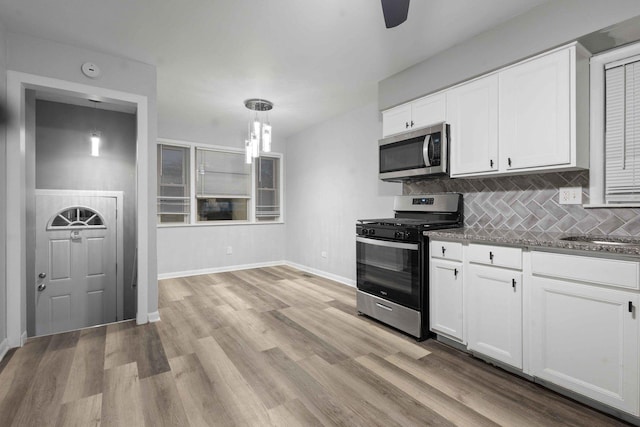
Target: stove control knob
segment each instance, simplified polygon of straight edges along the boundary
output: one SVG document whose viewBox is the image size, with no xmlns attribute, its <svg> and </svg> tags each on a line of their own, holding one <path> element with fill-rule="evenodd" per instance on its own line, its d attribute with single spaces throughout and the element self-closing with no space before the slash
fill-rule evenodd
<svg viewBox="0 0 640 427">
<path fill-rule="evenodd" d="M 375 233 L 375 229 L 369 229 L 368 232 L 369 235 L 374 235 Z"/>
<path fill-rule="evenodd" d="M 405 233 L 401 231 L 397 231 L 396 233 L 395 231 L 395 238 L 398 239 L 402 240 L 406 238 L 406 237 Z"/>
<path fill-rule="evenodd" d="M 367 235 L 368 233 L 368 229 L 364 228 L 361 229 L 361 234 L 363 235 Z"/>
</svg>

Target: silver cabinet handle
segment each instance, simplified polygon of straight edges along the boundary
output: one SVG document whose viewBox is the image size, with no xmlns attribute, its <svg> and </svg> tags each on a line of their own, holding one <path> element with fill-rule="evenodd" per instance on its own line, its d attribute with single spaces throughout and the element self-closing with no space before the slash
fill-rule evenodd
<svg viewBox="0 0 640 427">
<path fill-rule="evenodd" d="M 46 278 L 46 273 L 41 273 L 37 276 L 42 279 Z"/>
<path fill-rule="evenodd" d="M 37 286 L 39 287 L 37 288 L 39 292 L 41 292 L 45 290 L 46 289 L 46 285 L 43 283 Z"/>
</svg>

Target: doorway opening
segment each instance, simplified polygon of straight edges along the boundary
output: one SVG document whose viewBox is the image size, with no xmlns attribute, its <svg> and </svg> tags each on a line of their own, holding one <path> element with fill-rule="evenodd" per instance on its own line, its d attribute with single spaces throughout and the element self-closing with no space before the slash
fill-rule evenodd
<svg viewBox="0 0 640 427">
<path fill-rule="evenodd" d="M 135 201 L 136 153 L 136 123 L 135 106 L 111 104 L 78 97 L 63 96 L 44 90 L 28 90 L 25 95 L 27 108 L 25 114 L 27 123 L 32 123 L 35 129 L 33 144 L 27 143 L 27 150 L 33 147 L 34 155 L 27 154 L 27 162 L 35 164 L 34 198 L 27 196 L 27 336 L 38 336 L 134 318 L 136 313 L 136 205 Z M 91 140 L 99 135 L 98 146 Z"/>
<path fill-rule="evenodd" d="M 147 96 L 10 70 L 7 70 L 7 109 L 14 118 L 7 125 L 6 211 L 7 243 L 6 264 L 7 291 L 6 297 L 7 340 L 9 348 L 24 345 L 28 335 L 28 323 L 32 335 L 34 322 L 27 321 L 28 308 L 33 298 L 27 299 L 27 292 L 35 292 L 39 284 L 35 279 L 35 252 L 26 248 L 35 248 L 34 216 L 35 208 L 36 168 L 35 150 L 36 115 L 28 113 L 36 110 L 36 93 L 45 93 L 54 97 L 42 101 L 76 105 L 89 104 L 89 98 L 100 101 L 105 105 L 114 105 L 118 108 L 130 108 L 135 115 L 135 149 L 134 190 L 133 205 L 136 213 L 131 219 L 135 226 L 135 248 L 133 252 L 134 260 L 130 280 L 135 280 L 135 299 L 133 303 L 137 325 L 159 320 L 155 301 L 151 305 L 153 311 L 149 311 L 149 298 L 156 298 L 155 264 L 151 262 L 149 247 L 155 242 L 150 232 L 149 211 L 156 200 L 149 193 L 149 166 L 150 162 L 149 137 L 149 101 Z M 101 173 L 97 176 L 108 180 L 114 173 Z M 96 109 L 93 103 L 83 106 Z M 75 163 L 70 167 L 76 167 L 80 163 Z"/>
</svg>

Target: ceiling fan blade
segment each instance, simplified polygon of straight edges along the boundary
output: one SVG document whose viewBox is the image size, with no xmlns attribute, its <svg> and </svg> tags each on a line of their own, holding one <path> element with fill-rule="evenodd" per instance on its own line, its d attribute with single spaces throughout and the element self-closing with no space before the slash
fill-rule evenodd
<svg viewBox="0 0 640 427">
<path fill-rule="evenodd" d="M 409 0 L 381 0 L 383 13 L 385 21 L 386 28 L 392 28 L 397 26 L 406 21 L 408 13 L 409 5 Z"/>
</svg>

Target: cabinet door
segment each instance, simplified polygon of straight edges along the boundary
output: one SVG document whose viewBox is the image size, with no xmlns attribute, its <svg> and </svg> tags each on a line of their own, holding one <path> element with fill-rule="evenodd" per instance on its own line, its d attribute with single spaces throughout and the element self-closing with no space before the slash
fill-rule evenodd
<svg viewBox="0 0 640 427">
<path fill-rule="evenodd" d="M 608 289 L 554 279 L 533 276 L 532 282 L 533 291 L 531 336 L 532 340 L 532 375 L 638 416 L 639 404 L 639 363 L 638 294 L 626 291 Z M 630 302 L 633 308 L 629 313 Z"/>
<path fill-rule="evenodd" d="M 388 110 L 387 110 L 382 113 L 383 119 L 383 137 L 409 130 L 411 119 L 411 104 L 404 104 Z"/>
<path fill-rule="evenodd" d="M 432 259 L 430 263 L 429 291 L 430 305 L 430 327 L 432 331 L 463 342 L 463 289 L 462 264 L 458 262 L 454 262 Z"/>
<path fill-rule="evenodd" d="M 501 170 L 514 170 L 566 164 L 571 163 L 571 152 L 572 124 L 575 124 L 575 103 L 570 102 L 575 95 L 572 85 L 571 69 L 572 57 L 575 63 L 575 46 L 515 66 L 499 73 L 500 84 L 499 109 L 499 138 L 501 146 Z"/>
<path fill-rule="evenodd" d="M 422 127 L 431 125 L 445 121 L 445 116 L 446 112 L 445 105 L 445 95 L 443 93 L 425 97 L 412 102 L 411 122 L 410 122 L 412 130 Z"/>
<path fill-rule="evenodd" d="M 467 332 L 468 348 L 497 360 L 521 369 L 522 365 L 522 273 L 515 271 L 497 268 L 474 265 L 469 265 L 469 281 L 466 288 L 468 297 L 468 307 Z"/>
<path fill-rule="evenodd" d="M 498 167 L 498 75 L 494 74 L 455 88 L 447 93 L 447 120 L 451 126 L 451 176 L 497 171 Z"/>
</svg>

